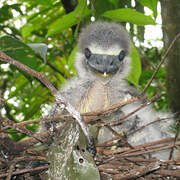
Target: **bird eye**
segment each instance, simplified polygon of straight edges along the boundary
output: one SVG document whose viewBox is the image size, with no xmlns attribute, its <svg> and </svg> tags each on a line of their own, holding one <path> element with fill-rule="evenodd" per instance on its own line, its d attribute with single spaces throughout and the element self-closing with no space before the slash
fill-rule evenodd
<svg viewBox="0 0 180 180">
<path fill-rule="evenodd" d="M 122 61 L 124 58 L 126 54 L 127 53 L 123 50 L 119 53 L 119 57 L 118 55 L 120 61 Z"/>
<path fill-rule="evenodd" d="M 84 52 L 87 59 L 89 59 L 91 55 L 91 51 L 87 48 L 86 47 Z"/>
</svg>

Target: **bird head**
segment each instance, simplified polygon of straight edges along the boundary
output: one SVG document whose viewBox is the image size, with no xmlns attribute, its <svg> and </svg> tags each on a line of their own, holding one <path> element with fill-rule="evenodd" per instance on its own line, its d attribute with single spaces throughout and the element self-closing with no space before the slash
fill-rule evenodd
<svg viewBox="0 0 180 180">
<path fill-rule="evenodd" d="M 127 33 L 121 25 L 116 23 L 108 22 L 96 22 L 89 25 L 83 29 L 79 37 L 78 45 L 79 49 L 79 56 L 81 60 L 77 60 L 76 67 L 78 71 L 79 66 L 83 66 L 89 73 L 97 75 L 101 77 L 106 78 L 110 76 L 113 76 L 119 72 L 123 72 L 126 70 L 124 64 L 127 64 L 128 58 L 125 58 L 129 55 L 130 45 L 130 39 Z"/>
</svg>

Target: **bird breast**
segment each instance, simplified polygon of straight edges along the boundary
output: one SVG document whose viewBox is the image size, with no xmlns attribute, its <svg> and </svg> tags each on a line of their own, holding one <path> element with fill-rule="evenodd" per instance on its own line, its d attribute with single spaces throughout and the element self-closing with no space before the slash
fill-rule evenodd
<svg viewBox="0 0 180 180">
<path fill-rule="evenodd" d="M 77 102 L 77 106 L 80 113 L 83 113 L 97 111 L 103 110 L 109 106 L 110 104 L 108 89 L 108 87 L 99 81 L 96 81 L 92 83 L 92 85 L 87 91 L 83 97 L 82 97 L 80 102 Z"/>
</svg>

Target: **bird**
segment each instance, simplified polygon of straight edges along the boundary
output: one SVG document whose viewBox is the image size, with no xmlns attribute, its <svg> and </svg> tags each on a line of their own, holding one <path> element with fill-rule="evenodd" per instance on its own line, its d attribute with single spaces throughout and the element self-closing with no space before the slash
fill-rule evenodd
<svg viewBox="0 0 180 180">
<path fill-rule="evenodd" d="M 130 56 L 131 48 L 131 41 L 129 35 L 122 25 L 114 22 L 98 21 L 88 25 L 84 28 L 82 30 L 79 36 L 78 43 L 78 50 L 75 61 L 75 65 L 77 72 L 77 76 L 68 82 L 60 91 L 71 104 L 81 113 L 104 110 L 109 106 L 121 101 L 139 96 L 138 90 L 127 81 L 126 77 L 131 70 L 131 62 L 132 60 Z M 128 137 L 128 142 L 134 145 L 138 145 L 155 141 L 170 137 L 174 137 L 174 134 L 170 130 L 171 125 L 173 124 L 173 119 L 155 123 L 146 127 L 142 130 Z M 137 129 L 148 124 L 153 121 L 159 118 L 172 117 L 172 114 L 163 112 L 164 113 L 156 113 L 151 106 L 147 106 L 128 119 L 126 121 L 123 126 L 115 127 L 115 129 L 119 131 L 125 128 L 125 131 L 129 129 Z M 121 108 L 119 113 L 116 114 L 116 118 L 127 114 L 131 112 L 144 102 L 140 101 L 125 106 Z M 102 143 L 112 138 L 111 132 L 104 126 L 99 132 L 98 143 Z M 159 158 L 164 158 L 164 154 L 159 153 Z"/>
<path fill-rule="evenodd" d="M 124 27 L 118 23 L 103 21 L 97 21 L 91 23 L 82 29 L 78 39 L 78 49 L 76 53 L 75 64 L 77 75 L 67 82 L 59 91 L 67 101 L 77 109 L 81 113 L 86 113 L 90 112 L 103 111 L 113 104 L 130 99 L 139 95 L 139 91 L 133 85 L 128 82 L 126 78 L 131 69 L 131 62 L 132 60 L 130 56 L 131 48 L 131 42 L 130 37 Z M 112 127 L 118 134 L 122 131 L 128 134 L 134 131 L 131 136 L 127 136 L 127 142 L 134 146 L 159 140 L 169 137 L 174 137 L 174 134 L 169 129 L 173 123 L 172 119 L 166 121 L 153 123 L 146 127 L 146 125 L 157 119 L 171 115 L 167 113 L 156 113 L 151 106 L 147 106 L 134 114 L 134 115 L 126 119 L 122 124 Z M 111 122 L 114 118 L 119 118 L 133 111 L 141 105 L 144 101 L 137 101 L 122 107 L 110 117 L 104 119 L 105 122 Z M 114 137 L 113 133 L 105 126 L 99 129 L 96 139 L 98 143 L 106 142 Z M 152 153 L 152 157 L 156 157 L 160 159 L 167 159 L 167 152 L 160 152 Z M 145 126 L 141 131 L 134 132 L 141 127 Z M 74 125 L 73 126 L 77 135 L 77 126 Z"/>
</svg>

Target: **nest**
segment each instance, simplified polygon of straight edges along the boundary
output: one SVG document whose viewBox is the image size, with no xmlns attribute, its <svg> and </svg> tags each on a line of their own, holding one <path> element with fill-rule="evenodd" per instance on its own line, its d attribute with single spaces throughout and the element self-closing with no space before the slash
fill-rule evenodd
<svg viewBox="0 0 180 180">
<path fill-rule="evenodd" d="M 180 140 L 177 136 L 178 132 L 176 133 L 174 138 L 169 138 L 133 147 L 126 141 L 126 137 L 125 137 L 112 130 L 111 124 L 103 124 L 110 128 L 115 136 L 113 139 L 109 140 L 102 144 L 96 144 L 97 155 L 94 159 L 100 173 L 101 179 L 115 179 L 119 180 L 134 179 L 180 179 L 180 159 L 173 160 L 172 156 L 174 149 L 180 145 Z M 37 133 L 29 131 L 26 127 L 27 124 L 37 123 L 41 121 L 47 122 L 51 121 L 62 122 L 58 129 L 59 132 L 66 127 L 68 123 L 74 121 L 72 115 L 57 115 L 53 117 L 44 118 L 17 123 L 14 122 L 1 116 L 0 143 L 0 179 L 14 179 L 18 180 L 25 179 L 31 180 L 38 179 L 46 179 L 46 171 L 48 170 L 49 164 L 46 159 L 46 153 L 40 150 L 33 150 L 32 148 L 41 143 L 49 143 L 44 140 L 54 135 L 52 135 L 49 131 Z M 117 104 L 108 108 L 107 110 L 100 112 L 95 112 L 82 114 L 85 124 L 95 124 L 98 126 L 103 125 L 97 120 L 109 115 L 124 105 L 140 99 L 144 99 L 145 97 L 134 98 L 125 102 Z M 29 136 L 29 138 L 21 141 L 15 142 L 8 136 L 7 131 L 10 127 Z M 155 158 L 151 158 L 150 154 L 156 152 L 160 151 L 170 149 L 169 160 L 160 160 Z M 1 106 L 4 102 L 1 98 Z M 149 104 L 147 101 L 143 106 Z M 140 130 L 146 126 L 140 128 Z"/>
<path fill-rule="evenodd" d="M 174 138 L 163 139 L 158 141 L 132 147 L 127 141 L 125 137 L 114 131 L 111 127 L 112 124 L 102 122 L 100 125 L 106 126 L 113 132 L 115 139 L 114 138 L 102 144 L 96 144 L 97 155 L 94 160 L 99 171 L 102 179 L 116 179 L 120 180 L 133 179 L 180 179 L 180 158 L 179 154 L 176 160 L 172 159 L 174 149 L 178 147 L 180 143 L 178 136 L 178 132 L 179 122 L 177 125 L 175 136 Z M 46 153 L 40 150 L 32 150 L 38 143 L 45 144 L 49 143 L 45 140 L 54 135 L 48 131 L 37 133 L 32 132 L 26 128 L 26 125 L 34 123 L 40 123 L 40 121 L 57 121 L 61 122 L 61 126 L 57 129 L 59 132 L 67 126 L 69 122 L 74 121 L 72 115 L 59 115 L 51 117 L 25 121 L 20 123 L 16 123 L 0 115 L 0 179 L 4 179 L 8 180 L 12 179 L 17 180 L 40 180 L 46 179 L 46 172 L 49 168 L 49 164 L 46 159 Z M 0 60 L 10 63 L 34 76 L 38 79 L 55 95 L 57 95 L 57 91 L 49 82 L 42 73 L 37 72 L 24 65 L 0 51 Z M 89 124 L 93 123 L 99 126 L 99 122 L 97 120 L 115 111 L 115 110 L 123 105 L 127 104 L 139 99 L 130 99 L 128 102 L 117 104 L 103 112 L 98 112 L 82 114 L 84 123 Z M 15 142 L 8 136 L 7 129 L 14 129 L 29 136 L 30 138 Z M 167 149 L 170 149 L 169 160 L 164 161 L 150 157 L 150 154 Z M 177 39 L 180 37 L 179 33 L 175 38 L 166 52 L 152 77 L 143 92 L 144 93 L 152 81 L 162 63 Z M 124 120 L 140 109 L 157 99 L 160 96 L 158 95 L 149 101 L 149 100 L 133 112 L 113 123 L 119 123 L 119 120 Z M 60 97 L 59 103 L 64 105 L 67 111 L 70 113 L 72 109 L 68 109 L 70 106 L 66 103 L 62 97 Z M 4 105 L 4 100 L 0 98 L 0 108 Z M 118 146 L 121 141 L 122 145 Z M 159 121 L 162 119 L 158 119 L 155 121 Z M 145 126 L 151 125 L 149 123 Z M 140 130 L 146 126 L 140 128 Z"/>
</svg>

